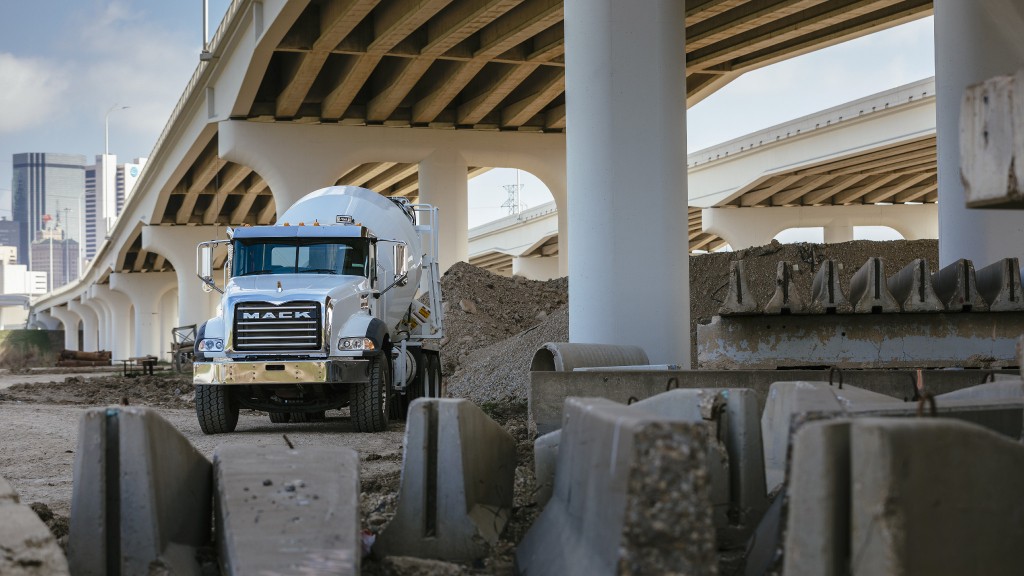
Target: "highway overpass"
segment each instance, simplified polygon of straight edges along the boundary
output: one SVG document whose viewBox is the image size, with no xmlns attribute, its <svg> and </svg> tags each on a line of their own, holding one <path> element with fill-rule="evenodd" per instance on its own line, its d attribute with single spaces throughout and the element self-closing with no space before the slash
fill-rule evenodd
<svg viewBox="0 0 1024 576">
<path fill-rule="evenodd" d="M 488 167 L 517 167 L 537 175 L 552 192 L 558 206 L 560 271 L 570 273 L 571 338 L 643 344 L 655 361 L 678 361 L 678 351 L 689 349 L 686 317 L 686 267 L 657 267 L 643 311 L 628 303 L 633 279 L 651 270 L 619 237 L 629 231 L 629 243 L 686 252 L 686 230 L 677 224 L 687 211 L 683 142 L 686 107 L 748 70 L 933 13 L 931 0 L 746 1 L 742 0 L 656 1 L 639 11 L 614 0 L 235 0 L 166 126 L 124 212 L 81 281 L 34 302 L 38 322 L 84 324 L 86 345 L 113 349 L 115 357 L 161 352 L 167 326 L 201 322 L 211 314 L 215 302 L 200 290 L 193 273 L 194 242 L 223 236 L 226 226 L 273 222 L 276 214 L 307 191 L 335 183 L 361 183 L 440 206 L 449 223 L 466 221 L 466 179 L 473 172 Z M 936 3 L 939 56 L 964 54 L 963 45 L 978 46 L 986 64 L 939 57 L 938 110 L 943 118 L 943 67 L 947 66 L 947 101 L 955 101 L 971 75 L 1022 63 L 990 13 L 1019 15 L 1019 8 L 987 0 L 979 4 Z M 468 226 L 455 224 L 440 238 L 446 264 L 468 258 Z M 939 124 L 939 170 L 942 183 L 942 128 Z M 957 249 L 974 250 L 969 239 L 960 238 Z M 997 253 L 974 256 L 992 262 Z"/>
</svg>

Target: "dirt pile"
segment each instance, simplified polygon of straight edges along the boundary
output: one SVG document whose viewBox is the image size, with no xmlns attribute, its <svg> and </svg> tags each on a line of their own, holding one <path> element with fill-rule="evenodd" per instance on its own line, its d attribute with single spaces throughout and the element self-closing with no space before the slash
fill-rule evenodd
<svg viewBox="0 0 1024 576">
<path fill-rule="evenodd" d="M 125 377 L 118 375 L 86 378 L 75 376 L 67 377 L 60 381 L 52 381 L 48 383 L 17 384 L 0 391 L 0 401 L 51 404 L 68 404 L 98 406 L 122 404 L 139 405 L 167 408 L 190 408 L 194 406 L 194 390 L 191 373 L 181 373 L 162 371 L 150 376 Z"/>
<path fill-rule="evenodd" d="M 448 339 L 441 347 L 450 396 L 469 398 L 481 405 L 491 402 L 525 402 L 527 395 L 530 361 L 534 352 L 545 342 L 568 340 L 567 279 L 539 282 L 501 277 L 461 262 L 451 269 L 442 281 L 442 289 L 450 308 L 448 316 Z M 794 281 L 809 292 L 812 278 L 824 260 L 839 260 L 841 284 L 847 290 L 851 276 L 873 255 L 886 258 L 886 274 L 891 275 L 916 258 L 926 258 L 933 272 L 938 270 L 938 249 L 936 240 L 913 241 L 858 241 L 836 244 L 771 244 L 739 251 L 690 256 L 691 340 L 695 347 L 697 325 L 710 322 L 728 293 L 729 263 L 735 260 L 745 259 L 749 288 L 759 302 L 766 303 L 774 292 L 776 267 L 781 260 L 797 264 Z M 472 303 L 469 313 L 459 305 L 460 301 Z M 690 355 L 695 359 L 697 351 L 693 348 Z"/>
</svg>

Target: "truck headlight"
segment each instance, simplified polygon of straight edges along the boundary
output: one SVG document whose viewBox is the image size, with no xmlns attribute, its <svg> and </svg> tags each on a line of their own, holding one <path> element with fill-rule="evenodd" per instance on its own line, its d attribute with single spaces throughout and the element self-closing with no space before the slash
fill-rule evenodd
<svg viewBox="0 0 1024 576">
<path fill-rule="evenodd" d="M 200 340 L 198 347 L 199 351 L 223 351 L 223 339 L 208 338 Z"/>
<path fill-rule="evenodd" d="M 375 350 L 376 346 L 372 340 L 368 338 L 341 338 L 338 343 L 338 350 L 343 351 L 347 351 L 366 350 L 370 351 Z"/>
</svg>

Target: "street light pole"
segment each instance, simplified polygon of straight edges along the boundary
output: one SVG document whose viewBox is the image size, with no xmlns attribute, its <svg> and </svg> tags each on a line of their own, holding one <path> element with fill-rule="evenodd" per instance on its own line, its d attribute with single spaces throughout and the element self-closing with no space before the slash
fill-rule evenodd
<svg viewBox="0 0 1024 576">
<path fill-rule="evenodd" d="M 114 104 L 106 113 L 104 122 L 105 130 L 105 140 L 104 155 L 109 155 L 109 117 L 111 113 L 117 110 L 122 110 L 130 108 L 130 106 L 122 106 L 118 104 Z"/>
</svg>

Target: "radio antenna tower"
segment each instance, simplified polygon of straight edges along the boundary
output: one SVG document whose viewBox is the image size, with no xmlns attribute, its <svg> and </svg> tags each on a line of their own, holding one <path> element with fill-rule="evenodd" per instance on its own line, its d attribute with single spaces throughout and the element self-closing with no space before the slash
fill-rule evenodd
<svg viewBox="0 0 1024 576">
<path fill-rule="evenodd" d="M 500 207 L 508 209 L 508 215 L 515 215 L 519 214 L 524 206 L 520 199 L 520 194 L 524 185 L 520 183 L 520 171 L 516 168 L 516 183 L 502 186 L 507 194 L 507 199 Z"/>
</svg>

